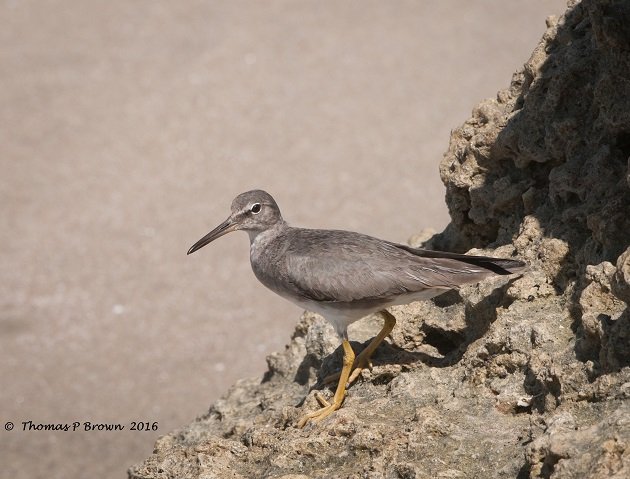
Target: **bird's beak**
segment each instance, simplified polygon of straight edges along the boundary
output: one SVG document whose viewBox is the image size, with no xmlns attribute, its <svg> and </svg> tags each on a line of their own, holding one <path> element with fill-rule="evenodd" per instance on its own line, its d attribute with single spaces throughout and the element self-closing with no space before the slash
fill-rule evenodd
<svg viewBox="0 0 630 479">
<path fill-rule="evenodd" d="M 218 238 L 228 233 L 237 229 L 237 223 L 233 221 L 231 217 L 225 221 L 218 226 L 203 237 L 198 241 L 188 250 L 187 255 L 189 255 L 194 252 L 208 244 Z"/>
</svg>

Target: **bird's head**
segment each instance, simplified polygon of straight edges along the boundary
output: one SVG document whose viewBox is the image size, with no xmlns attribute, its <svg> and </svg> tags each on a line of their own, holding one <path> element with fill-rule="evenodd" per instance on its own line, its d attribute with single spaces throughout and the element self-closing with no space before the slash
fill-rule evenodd
<svg viewBox="0 0 630 479">
<path fill-rule="evenodd" d="M 279 223 L 283 222 L 278 205 L 270 194 L 262 190 L 253 190 L 238 195 L 232 202 L 230 216 L 222 223 L 211 231 L 198 241 L 189 249 L 187 254 L 191 254 L 206 245 L 218 238 L 232 231 L 240 230 L 244 230 L 254 235 L 271 228 Z"/>
</svg>

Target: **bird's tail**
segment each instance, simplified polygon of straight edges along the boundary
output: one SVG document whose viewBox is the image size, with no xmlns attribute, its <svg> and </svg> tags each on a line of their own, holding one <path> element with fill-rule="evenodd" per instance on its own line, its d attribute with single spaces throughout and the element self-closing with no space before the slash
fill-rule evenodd
<svg viewBox="0 0 630 479">
<path fill-rule="evenodd" d="M 456 258 L 461 261 L 488 269 L 496 274 L 503 275 L 507 275 L 525 272 L 528 267 L 526 263 L 519 260 L 515 260 L 499 258 L 479 256 L 470 256 L 462 255 L 464 258 Z"/>
<path fill-rule="evenodd" d="M 472 265 L 484 268 L 496 274 L 503 275 L 507 275 L 521 273 L 528 269 L 528 265 L 524 262 L 519 260 L 461 254 L 447 252 L 428 250 L 406 247 L 411 252 L 418 256 L 432 258 L 446 258 L 455 260 Z"/>
</svg>

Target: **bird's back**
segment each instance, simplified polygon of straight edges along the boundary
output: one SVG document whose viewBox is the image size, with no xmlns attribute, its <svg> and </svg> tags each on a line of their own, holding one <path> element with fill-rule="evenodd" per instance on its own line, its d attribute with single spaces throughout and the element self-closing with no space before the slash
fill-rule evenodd
<svg viewBox="0 0 630 479">
<path fill-rule="evenodd" d="M 524 262 L 480 256 L 471 256 L 417 249 L 385 241 L 367 235 L 346 231 L 293 228 L 286 226 L 280 234 L 273 235 L 258 245 L 258 254 L 252 254 L 252 267 L 259 280 L 268 287 L 284 297 L 302 298 L 312 301 L 332 303 L 349 303 L 363 301 L 380 301 L 387 302 L 398 296 L 421 292 L 431 289 L 437 294 L 466 283 L 477 282 L 486 277 L 496 274 L 510 274 L 524 268 Z"/>
</svg>

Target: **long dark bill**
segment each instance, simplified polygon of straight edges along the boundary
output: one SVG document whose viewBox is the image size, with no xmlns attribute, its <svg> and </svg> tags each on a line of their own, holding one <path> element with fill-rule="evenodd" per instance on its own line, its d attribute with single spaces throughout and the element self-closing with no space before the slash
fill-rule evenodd
<svg viewBox="0 0 630 479">
<path fill-rule="evenodd" d="M 235 230 L 237 225 L 229 218 L 203 237 L 198 241 L 188 250 L 187 255 L 191 254 L 218 238 L 230 232 Z"/>
</svg>

